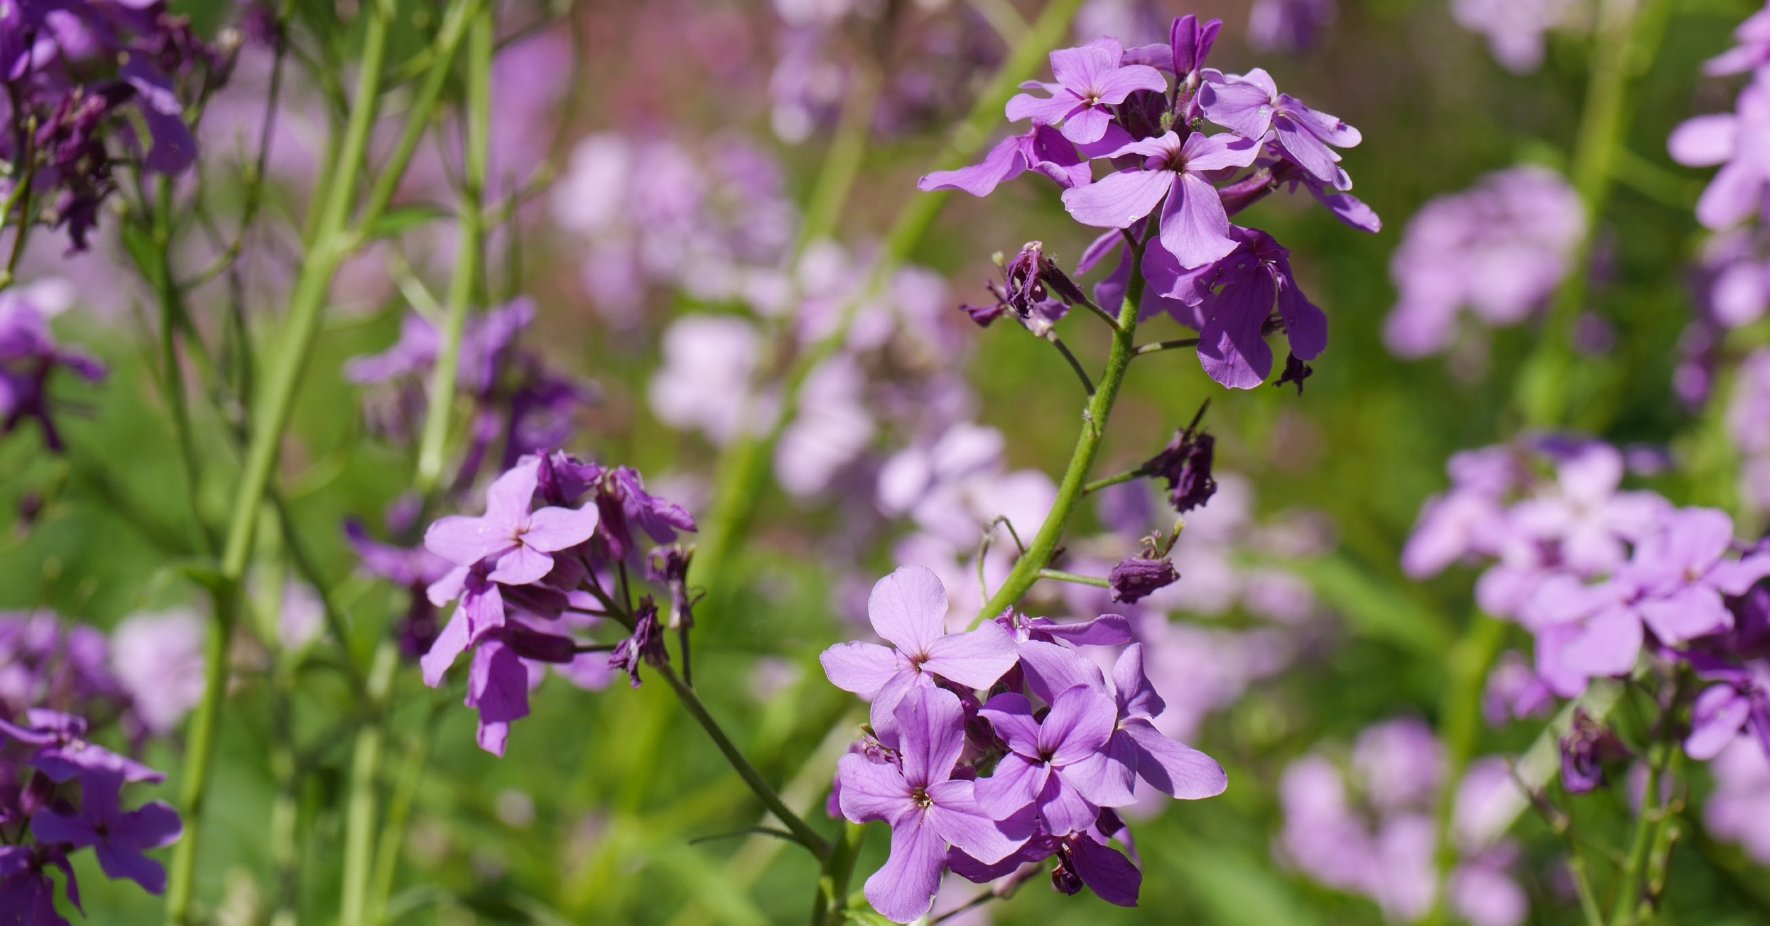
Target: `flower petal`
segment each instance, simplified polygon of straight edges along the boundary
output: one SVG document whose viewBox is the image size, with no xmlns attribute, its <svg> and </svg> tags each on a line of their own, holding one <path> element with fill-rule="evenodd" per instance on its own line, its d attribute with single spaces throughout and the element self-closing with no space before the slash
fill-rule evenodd
<svg viewBox="0 0 1770 926">
<path fill-rule="evenodd" d="M 930 911 L 938 888 L 947 848 L 946 843 L 926 822 L 921 813 L 908 816 L 893 827 L 890 854 L 885 864 L 866 881 L 865 896 L 875 910 L 895 923 L 911 923 Z"/>
<path fill-rule="evenodd" d="M 992 622 L 986 622 L 973 631 L 936 638 L 926 650 L 928 657 L 923 664 L 923 669 L 948 680 L 973 689 L 987 689 L 1016 664 L 1017 657 L 1015 643 L 1000 626 Z"/>
<path fill-rule="evenodd" d="M 1181 174 L 1165 205 L 1161 221 L 1160 242 L 1176 259 L 1183 268 L 1196 268 L 1221 259 L 1236 249 L 1236 243 L 1229 235 L 1230 223 L 1216 189 L 1203 179 L 1190 173 Z"/>
<path fill-rule="evenodd" d="M 1090 184 L 1066 190 L 1061 196 L 1065 207 L 1074 219 L 1085 225 L 1108 228 L 1126 228 L 1149 214 L 1174 187 L 1173 173 L 1164 171 L 1129 170 L 1112 174 Z"/>
<path fill-rule="evenodd" d="M 892 650 L 876 643 L 849 642 L 831 646 L 820 655 L 820 661 L 830 682 L 840 689 L 859 695 L 863 700 L 872 701 L 888 681 L 905 666 L 899 656 Z"/>
<path fill-rule="evenodd" d="M 920 565 L 905 565 L 878 581 L 870 593 L 868 604 L 869 619 L 877 634 L 912 658 L 926 655 L 931 644 L 942 636 L 948 604 L 944 586 L 934 572 Z"/>
</svg>

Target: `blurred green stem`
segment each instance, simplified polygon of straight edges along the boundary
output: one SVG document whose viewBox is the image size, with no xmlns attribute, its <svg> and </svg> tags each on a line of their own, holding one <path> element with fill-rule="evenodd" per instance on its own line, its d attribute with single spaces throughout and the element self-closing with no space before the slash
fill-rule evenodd
<svg viewBox="0 0 1770 926">
<path fill-rule="evenodd" d="M 1659 735 L 1649 749 L 1648 770 L 1645 789 L 1628 856 L 1616 887 L 1610 922 L 1613 926 L 1629 926 L 1637 921 L 1636 914 L 1647 866 L 1657 827 L 1664 822 L 1665 810 L 1662 806 L 1661 797 L 1668 767 L 1674 754 L 1682 754 L 1677 746 L 1669 741 L 1666 734 L 1671 725 L 1661 721 Z"/>
<path fill-rule="evenodd" d="M 236 487 L 218 575 L 213 583 L 214 625 L 207 645 L 204 695 L 193 716 L 181 798 L 186 832 L 174 850 L 168 881 L 166 920 L 172 926 L 191 924 L 197 858 L 209 773 L 213 763 L 221 705 L 225 697 L 228 652 L 265 496 L 274 474 L 281 441 L 290 420 L 303 373 L 317 335 L 333 276 L 344 260 L 363 240 L 362 229 L 373 228 L 386 204 L 372 203 L 358 214 L 355 231 L 350 220 L 380 103 L 393 11 L 391 0 L 376 0 L 363 6 L 365 22 L 354 100 L 336 152 L 319 174 L 315 192 L 321 204 L 314 214 L 310 248 L 292 290 L 286 322 L 263 391 L 255 403 L 244 466 Z M 397 182 L 410 162 L 411 150 L 400 149 L 381 169 L 380 182 Z M 406 116 L 408 123 L 428 124 L 436 98 L 420 97 Z M 449 66 L 440 56 L 436 67 Z"/>
<path fill-rule="evenodd" d="M 1438 889 L 1426 923 L 1437 924 L 1445 922 L 1448 912 L 1448 880 L 1459 857 L 1453 833 L 1457 798 L 1461 782 L 1473 758 L 1482 722 L 1480 710 L 1487 675 L 1505 641 L 1506 624 L 1487 615 L 1477 614 L 1466 633 L 1451 650 L 1448 661 L 1449 679 L 1440 720 L 1440 734 L 1445 744 L 1446 764 L 1443 788 L 1439 791 L 1436 809 L 1435 869 Z"/>
<path fill-rule="evenodd" d="M 844 912 L 854 869 L 865 834 L 865 828 L 859 824 L 845 823 L 837 842 L 828 854 L 818 881 L 817 894 L 810 922 L 814 926 L 825 926 L 832 923 L 839 924 L 845 921 Z"/>
<path fill-rule="evenodd" d="M 843 309 L 842 315 L 833 331 L 801 356 L 784 379 L 781 404 L 767 435 L 739 437 L 726 447 L 716 464 L 713 506 L 700 538 L 695 565 L 700 581 L 711 591 L 707 610 L 715 610 L 733 597 L 725 576 L 733 546 L 747 529 L 763 491 L 767 464 L 779 439 L 794 418 L 805 384 L 813 372 L 840 349 L 859 310 L 875 295 L 926 234 L 951 193 L 941 192 L 912 195 L 895 221 L 865 283 Z M 1050 48 L 1061 40 L 1082 0 L 1051 0 L 1020 44 L 1016 45 L 935 163 L 956 166 L 973 160 L 1001 118 L 1002 109 L 1023 78 L 1034 70 Z"/>
<path fill-rule="evenodd" d="M 449 54 L 439 55 L 423 89 L 428 94 L 444 82 L 436 73 L 450 68 L 464 28 L 466 33 L 466 147 L 458 213 L 458 251 L 448 294 L 449 314 L 442 334 L 443 342 L 428 389 L 426 418 L 420 441 L 415 486 L 422 497 L 428 497 L 441 481 L 466 320 L 484 280 L 485 246 L 483 203 L 489 157 L 491 77 L 496 27 L 491 6 L 482 2 L 455 8 L 472 12 L 445 23 L 438 44 Z M 388 700 L 399 666 L 399 648 L 391 633 L 378 646 L 369 686 L 370 718 L 358 735 L 351 775 L 340 913 L 341 926 L 362 926 L 370 922 L 369 884 L 375 865 L 375 834 L 379 828 L 376 808 L 386 734 Z M 389 827 L 383 841 L 396 844 L 401 834 Z"/>
<path fill-rule="evenodd" d="M 1552 303 L 1534 352 L 1521 374 L 1518 400 L 1528 427 L 1552 427 L 1565 423 L 1569 393 L 1568 375 L 1575 359 L 1573 340 L 1578 319 L 1587 306 L 1593 248 L 1623 158 L 1630 115 L 1629 94 L 1634 79 L 1649 69 L 1674 6 L 1673 0 L 1604 0 L 1591 47 L 1592 64 L 1571 164 L 1571 178 L 1584 207 L 1587 229 L 1569 264 L 1569 272 Z"/>
</svg>

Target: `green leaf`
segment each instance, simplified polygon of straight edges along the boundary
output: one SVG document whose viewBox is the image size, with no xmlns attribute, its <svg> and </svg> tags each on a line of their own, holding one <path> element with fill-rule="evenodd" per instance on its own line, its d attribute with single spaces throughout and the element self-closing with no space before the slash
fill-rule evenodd
<svg viewBox="0 0 1770 926">
<path fill-rule="evenodd" d="M 1449 652 L 1451 637 L 1445 623 L 1438 615 L 1398 589 L 1342 557 L 1330 556 L 1288 565 L 1291 569 L 1308 582 L 1324 603 L 1336 610 L 1359 635 L 1396 644 L 1433 659 L 1442 659 Z"/>
<path fill-rule="evenodd" d="M 392 208 L 383 213 L 365 232 L 364 239 L 373 240 L 398 237 L 408 231 L 428 223 L 449 217 L 452 213 L 440 207 L 428 204 L 415 204 Z"/>
<path fill-rule="evenodd" d="M 1170 846 L 1164 848 L 1163 857 L 1171 861 L 1170 870 L 1209 913 L 1209 921 L 1224 926 L 1322 926 L 1323 921 L 1316 917 L 1289 883 L 1271 873 L 1266 863 L 1233 850 Z"/>
</svg>

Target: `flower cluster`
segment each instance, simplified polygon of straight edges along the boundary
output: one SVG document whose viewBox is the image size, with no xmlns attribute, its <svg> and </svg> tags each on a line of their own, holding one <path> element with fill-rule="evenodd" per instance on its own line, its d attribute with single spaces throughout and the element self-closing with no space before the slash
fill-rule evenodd
<svg viewBox="0 0 1770 926">
<path fill-rule="evenodd" d="M 63 441 L 53 418 L 49 390 L 50 381 L 64 370 L 90 382 L 102 381 L 107 371 L 103 364 L 86 354 L 59 346 L 52 335 L 42 297 L 48 294 L 33 288 L 19 288 L 0 292 L 0 437 L 9 434 L 26 423 L 34 423 L 41 431 L 46 446 L 53 452 L 63 451 Z"/>
<path fill-rule="evenodd" d="M 1631 675 L 1644 655 L 1683 662 L 1709 683 L 1697 702 L 1687 749 L 1696 758 L 1710 758 L 1741 732 L 1756 732 L 1770 751 L 1770 663 L 1765 663 L 1765 640 L 1770 634 L 1770 594 L 1759 583 L 1770 574 L 1770 549 L 1736 542 L 1731 517 L 1713 508 L 1676 508 L 1655 493 L 1619 490 L 1625 470 L 1623 454 L 1601 443 L 1543 439 L 1517 447 L 1498 447 L 1462 454 L 1451 461 L 1452 491 L 1429 502 L 1404 555 L 1404 565 L 1413 576 L 1429 575 L 1465 557 L 1492 562 L 1477 584 L 1477 600 L 1488 612 L 1517 621 L 1536 637 L 1535 670 L 1539 686 L 1562 698 L 1581 695 L 1592 678 Z M 1553 479 L 1544 478 L 1530 464 L 1543 459 L 1554 465 Z"/>
<path fill-rule="evenodd" d="M 869 620 L 886 645 L 858 642 L 834 645 L 820 657 L 830 682 L 872 703 L 867 738 L 839 763 L 831 808 L 853 822 L 885 821 L 892 829 L 891 857 L 866 883 L 865 894 L 875 909 L 894 921 L 908 923 L 929 911 L 946 869 L 979 883 L 1008 875 L 1025 865 L 1054 860 L 1053 884 L 1067 894 L 1089 887 L 1111 903 L 1134 905 L 1141 877 L 1132 862 L 1110 847 L 1113 839 L 1129 845 L 1129 833 L 1114 810 L 1134 802 L 1136 781 L 1183 800 L 1215 796 L 1227 787 L 1223 769 L 1207 756 L 1166 737 L 1150 722 L 1166 708 L 1143 671 L 1140 645 L 1122 649 L 1107 676 L 1084 649 L 1122 646 L 1131 640 L 1124 617 L 1109 614 L 1083 623 L 1062 624 L 1009 611 L 967 633 L 946 633 L 946 591 L 932 571 L 908 565 L 877 582 L 868 601 Z"/>
<path fill-rule="evenodd" d="M 1445 750 L 1428 726 L 1417 720 L 1405 719 L 1380 723 L 1363 731 L 1344 761 L 1319 750 L 1291 763 L 1278 786 L 1285 817 L 1278 853 L 1295 868 L 1327 886 L 1372 898 L 1392 923 L 1415 923 L 1432 910 L 1438 895 L 1436 805 L 1445 784 Z M 1521 926 L 1529 912 L 1525 891 L 1510 872 L 1520 848 L 1502 835 L 1522 800 L 1505 759 L 1476 760 L 1462 779 L 1455 798 L 1451 841 L 1458 859 L 1448 882 L 1448 907 L 1473 926 Z"/>
<path fill-rule="evenodd" d="M 1593 5 L 1587 0 L 1452 0 L 1452 13 L 1457 22 L 1465 28 L 1487 38 L 1492 56 L 1509 71 L 1522 74 L 1534 72 L 1540 67 L 1545 54 L 1546 36 L 1551 30 L 1569 30 L 1580 26 Z"/>
<path fill-rule="evenodd" d="M 523 297 L 474 319 L 462 336 L 457 372 L 458 392 L 471 403 L 470 441 L 454 478 L 457 489 L 471 485 L 488 462 L 499 470 L 508 469 L 522 456 L 560 445 L 573 431 L 572 415 L 596 397 L 590 384 L 550 370 L 538 353 L 518 347 L 517 340 L 535 319 L 535 306 Z M 442 343 L 440 333 L 428 319 L 414 313 L 404 319 L 399 340 L 383 353 L 355 358 L 347 363 L 344 375 L 354 383 L 384 387 L 366 400 L 365 415 L 373 431 L 398 442 L 413 442 L 426 411 L 427 393 Z"/>
<path fill-rule="evenodd" d="M 420 660 L 425 682 L 435 688 L 463 652 L 473 653 L 465 703 L 479 712 L 478 742 L 485 750 L 502 756 L 511 723 L 527 715 L 533 668 L 562 665 L 568 674 L 600 680 L 599 668 L 621 669 L 638 685 L 641 661 L 657 665 L 667 658 L 660 635 L 666 626 L 685 634 L 692 623 L 692 604 L 686 580 L 690 552 L 673 545 L 646 551 L 645 541 L 672 545 L 678 532 L 695 530 L 693 518 L 678 505 L 648 493 L 637 471 L 582 462 L 560 451 L 527 455 L 491 483 L 483 516 L 447 516 L 430 525 L 425 535 L 425 549 L 453 567 L 427 587 L 430 603 L 438 608 L 455 603 L 454 614 Z M 601 619 L 617 621 L 631 634 L 595 665 L 606 645 L 578 643 L 571 632 L 600 628 Z M 638 571 L 666 589 L 675 605 L 662 616 L 648 595 L 632 602 L 629 571 Z"/>
<path fill-rule="evenodd" d="M 195 160 L 196 144 L 184 112 L 186 103 L 203 96 L 225 79 L 230 63 L 228 53 L 197 38 L 184 18 L 172 15 L 163 0 L 77 0 L 54 3 L 8 3 L 0 15 L 0 63 L 12 92 L 0 104 L 5 131 L 0 133 L 0 154 L 10 178 L 27 178 L 31 188 L 17 200 L 31 211 L 6 218 L 64 228 L 73 250 L 85 250 L 102 202 L 116 187 L 113 168 L 124 159 L 138 159 L 145 170 L 167 176 L 184 172 Z M 12 203 L 18 179 L 0 184 Z M 137 119 L 146 129 L 146 139 L 135 128 Z"/>
<path fill-rule="evenodd" d="M 1029 132 L 1003 140 L 976 166 L 923 176 L 923 190 L 957 189 L 980 197 L 1029 170 L 1043 174 L 1062 186 L 1065 209 L 1082 225 L 1107 229 L 1077 264 L 1083 274 L 1123 248 L 1117 270 L 1095 293 L 1101 304 L 1117 305 L 1137 253 L 1147 284 L 1142 309 L 1146 315 L 1164 312 L 1199 333 L 1197 353 L 1210 376 L 1230 388 L 1251 388 L 1265 381 L 1274 364 L 1265 336 L 1282 329 L 1290 342 L 1290 368 L 1317 357 L 1326 347 L 1327 318 L 1298 288 L 1286 249 L 1264 232 L 1231 224 L 1231 216 L 1280 187 L 1305 187 L 1349 226 L 1374 232 L 1380 227 L 1375 213 L 1347 192 L 1352 187 L 1338 151 L 1362 140 L 1356 129 L 1280 91 L 1264 69 L 1231 75 L 1203 65 L 1222 26 L 1218 20 L 1202 23 L 1190 15 L 1174 21 L 1167 44 L 1126 48 L 1110 38 L 1050 54 L 1054 82 L 1032 82 L 1006 105 L 1008 120 L 1032 123 Z M 1095 179 L 1093 162 L 1105 160 L 1111 171 Z"/>
<path fill-rule="evenodd" d="M 56 885 L 50 871 L 59 870 L 67 902 L 79 909 L 79 894 L 70 857 L 80 849 L 92 848 L 106 877 L 132 880 L 151 893 L 163 893 L 167 881 L 164 867 L 145 853 L 174 843 L 182 833 L 181 819 L 171 806 L 157 801 L 126 810 L 123 793 L 130 783 L 163 781 L 163 775 L 134 760 L 90 741 L 87 721 L 79 716 L 42 708 L 24 710 L 21 722 L 0 719 L 0 907 L 9 922 L 29 926 L 67 926 L 55 907 Z"/>
<path fill-rule="evenodd" d="M 1400 296 L 1385 325 L 1386 345 L 1399 356 L 1416 357 L 1443 351 L 1454 341 L 1459 313 L 1466 310 L 1483 324 L 1497 328 L 1517 324 L 1544 308 L 1549 298 L 1570 272 L 1577 250 L 1586 233 L 1585 209 L 1578 195 L 1559 174 L 1542 167 L 1520 167 L 1488 174 L 1469 190 L 1433 199 L 1411 219 L 1391 263 L 1391 274 Z"/>
</svg>

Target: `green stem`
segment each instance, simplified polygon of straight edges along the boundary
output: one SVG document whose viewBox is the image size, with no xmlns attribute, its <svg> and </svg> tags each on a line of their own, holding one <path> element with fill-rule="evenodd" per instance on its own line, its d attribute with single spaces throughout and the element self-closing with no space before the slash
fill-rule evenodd
<svg viewBox="0 0 1770 926">
<path fill-rule="evenodd" d="M 313 250 L 294 287 L 287 323 L 264 396 L 252 418 L 253 429 L 223 549 L 220 582 L 214 591 L 215 617 L 207 648 L 205 691 L 193 720 L 182 794 L 185 833 L 174 851 L 168 882 L 166 919 L 173 926 L 191 924 L 197 859 L 209 773 L 213 763 L 220 709 L 225 696 L 228 650 L 239 612 L 239 599 L 266 492 L 273 474 L 282 436 L 289 422 L 299 381 L 317 332 L 332 276 L 345 253 L 343 230 L 378 108 L 392 10 L 385 2 L 369 7 L 355 106 L 348 122 L 335 177 L 330 177 Z"/>
<path fill-rule="evenodd" d="M 460 42 L 459 31 L 466 22 L 466 145 L 463 184 L 460 194 L 458 252 L 449 291 L 449 315 L 444 328 L 442 348 L 429 385 L 428 407 L 420 444 L 415 482 L 418 492 L 428 495 L 441 480 L 466 319 L 483 283 L 484 249 L 483 201 L 489 157 L 491 74 L 496 25 L 489 4 L 470 4 L 472 16 L 446 23 L 439 44 L 450 53 L 438 57 L 434 66 L 446 74 Z M 376 801 L 386 737 L 386 702 L 399 664 L 397 643 L 389 636 L 379 644 L 368 695 L 374 712 L 358 736 L 351 774 L 340 919 L 342 926 L 363 926 L 370 921 L 369 883 L 375 863 Z M 424 88 L 427 96 L 441 81 L 434 70 Z M 391 828 L 385 839 L 391 843 L 399 837 Z"/>
<path fill-rule="evenodd" d="M 1636 0 L 1605 0 L 1591 48 L 1593 60 L 1571 165 L 1571 177 L 1582 202 L 1588 227 L 1569 265 L 1569 273 L 1556 295 L 1534 352 L 1520 378 L 1519 402 L 1527 423 L 1536 428 L 1562 424 L 1571 392 L 1565 379 L 1573 363 L 1573 333 L 1581 312 L 1588 307 L 1589 265 L 1603 215 L 1615 183 L 1632 109 L 1628 100 L 1631 84 L 1651 63 L 1674 5 L 1671 0 L 1647 0 L 1638 12 Z"/>
<path fill-rule="evenodd" d="M 818 880 L 817 893 L 810 922 L 814 926 L 824 926 L 831 923 L 842 923 L 853 872 L 865 834 L 865 827 L 859 824 L 845 823 L 838 840 L 826 859 Z"/>
<path fill-rule="evenodd" d="M 776 791 L 742 753 L 726 734 L 697 695 L 671 667 L 664 665 L 656 668 L 656 674 L 664 678 L 685 708 L 709 736 L 728 762 L 765 806 L 793 835 L 796 840 L 821 859 L 828 857 L 832 851 L 829 842 L 788 807 Z"/>
<path fill-rule="evenodd" d="M 344 854 L 343 882 L 340 901 L 340 926 L 361 926 L 365 923 L 366 903 L 373 859 L 374 840 L 377 829 L 376 807 L 380 765 L 386 739 L 385 714 L 388 699 L 399 665 L 399 650 L 396 642 L 390 636 L 378 647 L 370 673 L 368 694 L 371 716 L 359 731 L 355 741 L 347 802 Z"/>
<path fill-rule="evenodd" d="M 866 152 L 868 138 L 879 100 L 881 79 L 876 63 L 868 62 L 859 67 L 853 78 L 855 82 L 843 107 L 835 134 L 806 208 L 805 219 L 794 253 L 801 256 L 808 247 L 832 233 L 852 190 Z"/>
<path fill-rule="evenodd" d="M 1087 486 L 1087 477 L 1098 454 L 1109 418 L 1133 356 L 1139 309 L 1145 283 L 1141 268 L 1141 257 L 1148 240 L 1148 236 L 1132 248 L 1131 271 L 1104 372 L 1084 411 L 1080 432 L 1053 505 L 1038 533 L 998 590 L 991 596 L 971 622 L 973 629 L 1019 601 L 1047 567 Z"/>
<path fill-rule="evenodd" d="M 1130 470 L 1088 482 L 1083 486 L 1082 491 L 1085 496 L 1113 486 L 1130 482 L 1149 475 L 1140 468 L 1135 470 Z"/>
<path fill-rule="evenodd" d="M 1635 915 L 1657 826 L 1663 823 L 1661 801 L 1662 783 L 1673 754 L 1679 750 L 1662 736 L 1650 748 L 1646 788 L 1627 858 L 1615 891 L 1610 922 L 1614 926 L 1626 926 L 1636 922 Z"/>
<path fill-rule="evenodd" d="M 1041 568 L 1037 574 L 1037 578 L 1110 589 L 1111 585 L 1108 579 L 1047 568 Z"/>
<path fill-rule="evenodd" d="M 1439 792 L 1436 810 L 1436 845 L 1435 849 L 1437 888 L 1434 905 L 1425 922 L 1434 924 L 1446 922 L 1447 911 L 1449 876 L 1459 858 L 1453 835 L 1456 800 L 1462 779 L 1472 761 L 1481 727 L 1481 702 L 1486 678 L 1504 643 L 1507 627 L 1503 622 L 1484 615 L 1477 615 L 1466 633 L 1451 651 L 1448 661 L 1451 678 L 1445 694 L 1440 725 L 1446 751 L 1446 786 Z"/>
<path fill-rule="evenodd" d="M 364 921 L 372 926 L 383 922 L 388 901 L 392 894 L 406 828 L 429 755 L 432 734 L 439 712 L 433 711 L 424 735 L 413 744 L 389 805 L 386 821 L 375 858 L 374 871 Z"/>
</svg>

